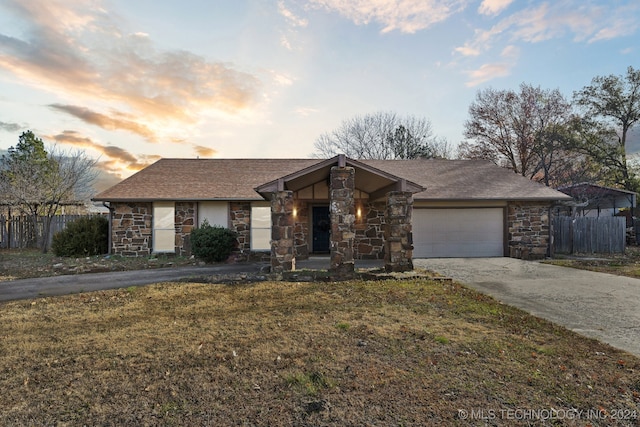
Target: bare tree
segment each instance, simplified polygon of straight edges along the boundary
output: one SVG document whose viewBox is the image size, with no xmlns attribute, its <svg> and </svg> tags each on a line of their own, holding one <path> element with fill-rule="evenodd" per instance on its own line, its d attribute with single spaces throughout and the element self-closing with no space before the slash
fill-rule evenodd
<svg viewBox="0 0 640 427">
<path fill-rule="evenodd" d="M 551 185 L 559 168 L 567 162 L 566 143 L 566 127 L 571 119 L 571 105 L 558 90 L 546 90 L 522 83 L 519 91 L 487 89 L 478 92 L 475 100 L 469 108 L 470 119 L 466 121 L 464 135 L 468 139 L 459 146 L 459 157 L 488 159 L 501 166 L 506 167 L 523 176 L 543 182 L 547 185 Z"/>
<path fill-rule="evenodd" d="M 447 141 L 434 136 L 431 124 L 428 120 L 411 116 L 401 117 L 392 112 L 377 112 L 377 113 L 354 117 L 346 120 L 334 131 L 322 134 L 314 143 L 315 150 L 314 157 L 325 158 L 341 154 L 358 159 L 402 159 L 439 157 L 444 158 L 450 157 L 451 151 Z"/>
<path fill-rule="evenodd" d="M 91 186 L 97 174 L 95 167 L 97 161 L 88 157 L 83 151 L 67 152 L 54 148 L 47 152 L 41 139 L 36 137 L 30 130 L 21 134 L 17 146 L 9 149 L 8 155 L 2 156 L 0 163 L 0 190 L 8 203 L 22 214 L 32 218 L 36 243 L 45 253 L 48 249 L 48 241 L 52 219 L 63 205 L 79 203 L 87 201 L 91 194 Z M 38 225 L 39 217 L 44 219 L 41 232 Z"/>
</svg>

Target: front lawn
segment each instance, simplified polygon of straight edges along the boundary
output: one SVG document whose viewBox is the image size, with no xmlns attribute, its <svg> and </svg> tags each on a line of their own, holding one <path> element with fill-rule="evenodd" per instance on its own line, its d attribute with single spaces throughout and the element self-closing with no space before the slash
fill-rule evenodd
<svg viewBox="0 0 640 427">
<path fill-rule="evenodd" d="M 640 359 L 529 315 L 455 283 L 424 280 L 391 280 L 336 283 L 263 282 L 249 285 L 167 284 L 0 304 L 0 425 L 161 425 L 194 426 L 250 425 L 263 426 L 332 426 L 517 425 L 636 426 L 640 415 Z"/>
</svg>

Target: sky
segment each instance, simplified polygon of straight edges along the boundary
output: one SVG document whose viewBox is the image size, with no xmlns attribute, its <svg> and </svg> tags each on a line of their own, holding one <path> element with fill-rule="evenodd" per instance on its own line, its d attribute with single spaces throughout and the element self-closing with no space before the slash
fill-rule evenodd
<svg viewBox="0 0 640 427">
<path fill-rule="evenodd" d="M 161 158 L 309 158 L 314 152 L 314 142 L 320 135 L 338 128 L 345 119 L 383 111 L 428 119 L 436 136 L 446 139 L 454 149 L 462 140 L 469 107 L 480 89 L 517 89 L 521 83 L 560 91 L 568 98 L 597 76 L 624 75 L 628 67 L 640 68 L 640 1 L 634 0 L 73 0 L 0 0 L 0 151 L 16 145 L 20 134 L 30 129 L 50 147 L 71 152 L 80 150 L 98 161 L 100 170 L 115 183 Z"/>
</svg>

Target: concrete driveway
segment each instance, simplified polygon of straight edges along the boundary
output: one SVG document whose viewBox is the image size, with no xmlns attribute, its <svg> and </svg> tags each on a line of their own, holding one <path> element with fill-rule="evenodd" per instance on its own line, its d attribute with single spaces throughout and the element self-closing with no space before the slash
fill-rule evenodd
<svg viewBox="0 0 640 427">
<path fill-rule="evenodd" d="M 424 268 L 441 274 L 491 296 L 502 302 L 522 309 L 534 315 L 551 321 L 588 337 L 595 338 L 640 357 L 640 280 L 618 276 L 544 264 L 539 262 L 505 258 L 457 258 L 453 259 L 414 259 L 415 268 Z"/>
</svg>

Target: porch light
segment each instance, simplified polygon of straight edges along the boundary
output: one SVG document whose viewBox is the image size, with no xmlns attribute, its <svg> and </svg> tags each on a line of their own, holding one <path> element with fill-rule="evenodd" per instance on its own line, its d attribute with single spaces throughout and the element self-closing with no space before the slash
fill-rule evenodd
<svg viewBox="0 0 640 427">
<path fill-rule="evenodd" d="M 362 211 L 360 206 L 358 206 L 356 214 L 358 219 L 361 219 L 362 215 Z"/>
<path fill-rule="evenodd" d="M 292 213 L 294 218 L 298 217 L 297 216 L 297 208 L 295 207 L 294 206 L 293 211 Z"/>
</svg>

